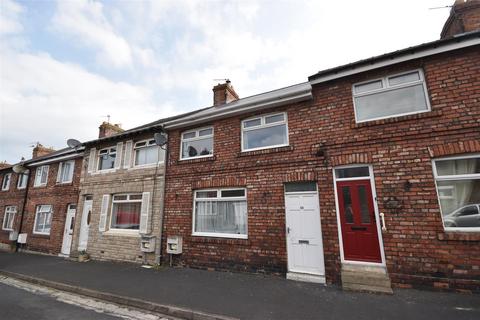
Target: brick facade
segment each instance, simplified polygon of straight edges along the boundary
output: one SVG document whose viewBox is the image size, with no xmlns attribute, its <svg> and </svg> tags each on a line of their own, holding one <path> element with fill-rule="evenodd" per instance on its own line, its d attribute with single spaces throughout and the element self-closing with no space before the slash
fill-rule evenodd
<svg viewBox="0 0 480 320">
<path fill-rule="evenodd" d="M 67 208 L 69 204 L 77 204 L 79 192 L 80 175 L 82 168 L 82 158 L 76 157 L 74 164 L 73 178 L 71 183 L 57 183 L 57 175 L 61 161 L 56 161 L 49 163 L 48 181 L 46 186 L 34 186 L 35 174 L 37 165 L 29 166 L 31 174 L 28 190 L 28 194 L 23 223 L 21 233 L 27 233 L 27 243 L 23 248 L 28 250 L 51 254 L 59 254 L 62 246 Z M 36 211 L 38 205 L 53 205 L 53 211 L 50 234 L 48 235 L 37 234 L 33 233 Z"/>
<path fill-rule="evenodd" d="M 10 249 L 11 242 L 9 238 L 10 231 L 3 229 L 3 222 L 5 215 L 5 210 L 7 206 L 15 206 L 17 211 L 13 225 L 13 230 L 18 230 L 20 222 L 25 196 L 26 188 L 18 189 L 17 184 L 19 175 L 13 172 L 11 168 L 0 169 L 0 181 L 3 181 L 4 176 L 10 173 L 11 177 L 10 186 L 8 191 L 0 191 L 0 222 L 1 220 L 0 229 L 0 247 L 6 249 Z"/>
<path fill-rule="evenodd" d="M 448 155 L 478 153 L 480 136 L 480 50 L 478 46 L 423 58 L 319 84 L 313 86 L 313 100 L 202 124 L 195 127 L 212 125 L 214 129 L 214 157 L 179 162 L 181 130 L 172 130 L 169 134 L 169 150 L 164 219 L 164 238 L 173 235 L 183 235 L 183 254 L 175 258 L 176 263 L 194 267 L 263 272 L 285 273 L 287 268 L 285 224 L 284 183 L 294 181 L 316 181 L 318 187 L 327 283 L 339 283 L 341 265 L 333 177 L 333 168 L 340 165 L 364 163 L 372 165 L 379 211 L 385 213 L 387 230 L 382 233 L 387 268 L 393 283 L 398 286 L 435 287 L 480 290 L 480 237 L 478 233 L 450 233 L 444 231 L 432 171 L 432 158 Z M 424 70 L 431 107 L 430 112 L 356 124 L 352 99 L 352 84 L 412 69 Z M 248 240 L 192 236 L 193 189 L 237 186 L 246 188 L 248 201 Z M 247 117 L 285 110 L 288 116 L 289 146 L 258 151 L 240 152 L 241 121 Z M 393 208 L 387 204 L 392 200 L 400 205 Z"/>
<path fill-rule="evenodd" d="M 136 262 L 143 262 L 143 257 L 140 247 L 140 233 L 114 232 L 108 229 L 104 232 L 99 231 L 99 226 L 102 198 L 106 194 L 111 195 L 118 194 L 150 192 L 151 202 L 151 210 L 149 222 L 150 226 L 149 234 L 155 236 L 158 244 L 160 231 L 161 215 L 163 208 L 164 186 L 164 167 L 162 163 L 156 167 L 140 168 L 124 168 L 126 147 L 126 142 L 130 140 L 134 142 L 153 138 L 153 133 L 147 134 L 140 134 L 133 137 L 92 144 L 91 147 L 97 150 L 108 147 L 116 146 L 118 142 L 122 142 L 122 158 L 120 168 L 111 172 L 103 173 L 99 172 L 89 173 L 87 169 L 90 159 L 86 158 L 81 180 L 81 193 L 77 212 L 78 212 L 75 228 L 75 235 L 71 251 L 78 251 L 79 237 L 85 197 L 87 195 L 93 196 L 93 205 L 88 240 L 87 251 L 91 258 L 99 260 L 110 260 Z M 155 263 L 155 253 L 147 253 L 146 258 L 149 263 Z M 110 198 L 109 210 L 107 221 L 110 221 L 111 211 L 111 196 Z M 90 155 L 90 148 L 86 149 L 85 155 Z"/>
</svg>

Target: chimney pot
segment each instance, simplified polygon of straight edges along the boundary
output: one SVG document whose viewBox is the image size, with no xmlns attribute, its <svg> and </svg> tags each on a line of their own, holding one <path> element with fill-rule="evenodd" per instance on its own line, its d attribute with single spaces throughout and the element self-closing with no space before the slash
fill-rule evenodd
<svg viewBox="0 0 480 320">
<path fill-rule="evenodd" d="M 124 130 L 122 129 L 120 124 L 113 124 L 104 121 L 99 127 L 99 136 L 97 137 L 102 138 L 107 137 L 123 132 Z"/>
<path fill-rule="evenodd" d="M 231 81 L 227 79 L 224 83 L 220 84 L 220 83 L 213 87 L 213 106 L 219 106 L 239 99 L 238 95 L 231 84 Z"/>
<path fill-rule="evenodd" d="M 441 32 L 441 39 L 452 37 L 458 34 L 479 30 L 480 28 L 480 0 L 456 0 L 451 8 L 450 15 L 446 21 Z"/>
</svg>

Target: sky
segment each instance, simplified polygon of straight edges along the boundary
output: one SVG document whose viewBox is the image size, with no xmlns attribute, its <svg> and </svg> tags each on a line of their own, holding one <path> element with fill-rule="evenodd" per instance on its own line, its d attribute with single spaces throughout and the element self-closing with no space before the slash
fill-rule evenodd
<svg viewBox="0 0 480 320">
<path fill-rule="evenodd" d="M 449 12 L 449 8 L 429 9 L 453 4 L 454 0 L 424 0 L 302 1 L 298 0 L 284 1 L 193 1 L 172 0 L 160 1 L 86 1 L 81 0 L 45 1 L 26 1 L 0 0 L 0 162 L 17 163 L 21 157 L 30 158 L 33 144 L 37 142 L 58 149 L 66 147 L 66 139 L 73 138 L 83 141 L 98 138 L 98 125 L 110 115 L 111 123 L 119 123 L 126 129 L 162 118 L 212 105 L 212 87 L 221 79 L 228 78 L 241 98 L 305 81 L 309 76 L 321 70 L 426 42 L 437 40 Z"/>
</svg>

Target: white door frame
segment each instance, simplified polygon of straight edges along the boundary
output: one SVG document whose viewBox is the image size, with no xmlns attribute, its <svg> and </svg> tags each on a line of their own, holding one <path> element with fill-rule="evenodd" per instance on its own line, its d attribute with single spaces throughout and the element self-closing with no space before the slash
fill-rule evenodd
<svg viewBox="0 0 480 320">
<path fill-rule="evenodd" d="M 67 207 L 67 211 L 65 220 L 64 231 L 63 235 L 61 251 L 59 255 L 59 256 L 63 256 L 67 257 L 70 255 L 72 242 L 73 240 L 73 236 L 74 228 L 70 230 L 71 223 L 71 218 L 75 219 L 76 215 L 77 206 L 74 204 L 69 204 Z M 64 252 L 65 248 L 65 242 L 69 241 L 69 248 L 68 253 Z M 65 238 L 70 235 L 70 239 L 68 240 Z M 71 230 L 73 232 L 70 234 L 66 234 Z M 71 205 L 75 206 L 75 208 L 71 209 Z"/>
<path fill-rule="evenodd" d="M 87 232 L 86 237 L 86 243 L 85 248 L 81 248 L 82 241 L 82 230 L 83 224 L 87 222 L 88 216 L 88 211 L 87 213 L 85 209 L 87 206 L 87 202 L 90 209 L 91 210 L 93 210 L 93 197 L 89 195 L 84 197 L 86 198 L 85 199 L 83 203 L 82 214 L 82 216 L 80 220 L 80 225 L 78 239 L 78 249 L 79 251 L 87 249 L 88 245 L 89 232 Z M 91 197 L 91 199 L 87 198 Z"/>
<path fill-rule="evenodd" d="M 324 251 L 322 230 L 320 208 L 320 203 L 319 199 L 317 182 L 311 182 L 315 184 L 316 190 L 314 191 L 304 191 L 286 192 L 284 183 L 284 190 L 285 212 L 285 226 L 286 242 L 287 264 L 287 279 L 303 281 L 312 282 L 322 283 L 326 283 L 325 261 L 324 256 Z M 319 222 L 319 235 L 320 239 L 323 258 L 323 265 L 319 267 L 323 268 L 323 274 L 317 274 L 299 273 L 294 271 L 290 271 L 289 266 L 289 245 L 288 243 L 289 239 L 288 234 L 287 211 L 287 207 L 286 203 L 288 195 L 296 195 L 298 194 L 312 194 L 316 196 L 318 206 Z"/>
<path fill-rule="evenodd" d="M 337 223 L 339 242 L 341 261 L 342 264 L 355 264 L 377 266 L 386 266 L 383 240 L 382 231 L 380 224 L 380 219 L 377 198 L 374 175 L 373 166 L 369 164 L 354 164 L 352 165 L 347 165 L 337 166 L 332 169 L 333 178 L 334 184 L 334 192 L 336 211 Z M 381 263 L 361 261 L 346 260 L 344 257 L 343 240 L 341 225 L 339 205 L 338 201 L 337 186 L 337 181 L 367 180 L 369 178 L 371 187 L 377 231 L 378 238 L 380 251 L 381 255 Z M 369 177 L 340 178 L 336 179 L 335 171 L 336 169 L 355 168 L 358 167 L 369 167 Z"/>
</svg>

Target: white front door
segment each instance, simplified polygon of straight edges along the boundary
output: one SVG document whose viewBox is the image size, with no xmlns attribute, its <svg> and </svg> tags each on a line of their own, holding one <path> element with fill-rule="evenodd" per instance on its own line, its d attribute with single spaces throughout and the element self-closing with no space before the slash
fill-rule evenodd
<svg viewBox="0 0 480 320">
<path fill-rule="evenodd" d="M 289 275 L 286 276 L 292 279 L 318 282 L 325 283 L 325 273 L 322 236 L 321 231 L 319 203 L 318 195 L 316 191 L 296 192 L 290 192 L 286 189 L 285 197 L 286 207 L 287 248 L 288 258 L 288 267 Z"/>
<path fill-rule="evenodd" d="M 74 223 L 76 211 L 76 206 L 77 205 L 73 204 L 68 205 L 68 206 L 65 223 L 63 239 L 61 251 L 62 255 L 64 255 L 69 256 L 70 254 L 72 239 L 73 237 Z"/>
<path fill-rule="evenodd" d="M 90 196 L 86 196 L 85 200 L 82 214 L 79 238 L 79 242 L 78 251 L 82 251 L 87 249 L 89 230 L 90 221 L 92 212 L 92 197 Z"/>
</svg>

